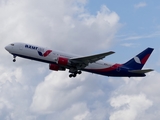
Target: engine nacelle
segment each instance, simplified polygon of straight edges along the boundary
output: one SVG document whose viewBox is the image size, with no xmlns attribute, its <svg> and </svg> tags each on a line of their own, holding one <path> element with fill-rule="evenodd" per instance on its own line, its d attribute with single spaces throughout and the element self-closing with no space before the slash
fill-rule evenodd
<svg viewBox="0 0 160 120">
<path fill-rule="evenodd" d="M 49 69 L 51 70 L 58 71 L 59 70 L 64 71 L 67 70 L 63 67 L 58 66 L 60 65 L 53 64 L 49 64 Z"/>
<path fill-rule="evenodd" d="M 66 66 L 70 63 L 69 62 L 68 58 L 59 57 L 57 61 L 57 64 L 64 66 Z"/>
</svg>

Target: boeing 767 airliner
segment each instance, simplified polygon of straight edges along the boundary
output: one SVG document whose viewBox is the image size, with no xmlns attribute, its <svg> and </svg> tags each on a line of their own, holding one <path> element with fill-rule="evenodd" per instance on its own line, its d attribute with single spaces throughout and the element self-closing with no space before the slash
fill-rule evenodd
<svg viewBox="0 0 160 120">
<path fill-rule="evenodd" d="M 87 56 L 82 56 L 82 57 L 55 51 L 50 49 L 48 49 L 34 45 L 32 45 L 24 43 L 12 43 L 5 47 L 6 50 L 13 55 L 13 62 L 15 62 L 17 56 L 24 58 L 25 58 L 38 61 L 47 63 L 49 64 L 49 68 L 50 70 L 59 71 L 64 71 L 68 68 L 70 73 L 69 77 L 76 77 L 77 74 L 81 74 L 82 72 L 80 71 L 84 71 L 93 73 L 107 76 L 124 77 L 142 77 L 146 76 L 145 73 L 152 71 L 154 70 L 150 69 L 142 69 L 147 60 L 151 54 L 153 50 L 153 48 L 148 48 L 143 51 L 124 64 L 110 64 L 102 61 L 101 59 L 105 58 L 105 57 L 114 53 L 115 52 L 111 51 L 99 54 Z"/>
</svg>

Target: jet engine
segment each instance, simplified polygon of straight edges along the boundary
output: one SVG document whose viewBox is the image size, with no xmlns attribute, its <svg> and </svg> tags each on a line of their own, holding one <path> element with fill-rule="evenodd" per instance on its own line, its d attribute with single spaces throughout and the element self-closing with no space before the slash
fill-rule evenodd
<svg viewBox="0 0 160 120">
<path fill-rule="evenodd" d="M 58 66 L 59 65 L 66 66 L 70 63 L 69 62 L 68 58 L 59 57 L 57 61 Z"/>
<path fill-rule="evenodd" d="M 61 71 L 65 71 L 66 69 L 65 68 L 55 64 L 49 64 L 49 69 L 52 70 L 56 71 L 60 70 Z"/>
</svg>

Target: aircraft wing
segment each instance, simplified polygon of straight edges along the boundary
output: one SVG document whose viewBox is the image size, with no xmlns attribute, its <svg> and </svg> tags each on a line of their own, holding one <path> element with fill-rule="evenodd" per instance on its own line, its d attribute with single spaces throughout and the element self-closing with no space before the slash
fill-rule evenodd
<svg viewBox="0 0 160 120">
<path fill-rule="evenodd" d="M 82 64 L 80 63 L 84 64 L 89 65 L 87 64 L 92 63 L 104 58 L 107 56 L 112 54 L 116 52 L 110 51 L 108 52 L 107 52 L 99 54 L 88 56 L 81 57 L 71 58 L 70 60 L 76 63 Z"/>
</svg>

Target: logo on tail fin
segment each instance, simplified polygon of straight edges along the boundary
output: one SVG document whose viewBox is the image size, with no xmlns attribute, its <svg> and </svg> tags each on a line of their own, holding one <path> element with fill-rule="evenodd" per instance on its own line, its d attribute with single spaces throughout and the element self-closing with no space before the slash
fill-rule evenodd
<svg viewBox="0 0 160 120">
<path fill-rule="evenodd" d="M 141 63 L 140 59 L 136 56 L 137 57 L 134 57 L 135 62 L 141 64 Z"/>
</svg>

